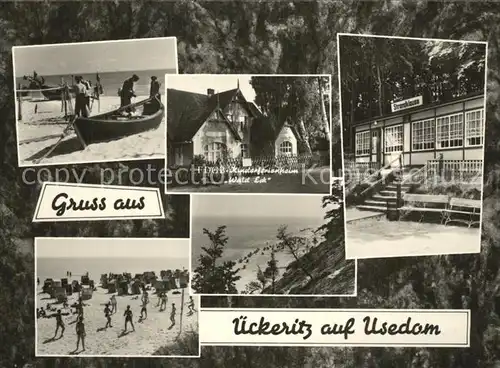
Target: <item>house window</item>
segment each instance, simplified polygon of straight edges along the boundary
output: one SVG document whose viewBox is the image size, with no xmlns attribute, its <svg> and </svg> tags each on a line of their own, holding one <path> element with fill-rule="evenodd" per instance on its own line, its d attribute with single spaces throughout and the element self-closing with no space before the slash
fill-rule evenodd
<svg viewBox="0 0 500 368">
<path fill-rule="evenodd" d="M 474 111 L 466 112 L 465 116 L 466 128 L 466 146 L 479 146 L 483 144 L 484 117 L 484 109 L 480 109 Z"/>
<path fill-rule="evenodd" d="M 376 154 L 378 153 L 379 145 L 379 130 L 375 129 L 377 130 L 372 130 L 372 154 Z"/>
<path fill-rule="evenodd" d="M 364 132 L 360 132 L 356 133 L 355 144 L 355 148 L 356 154 L 357 156 L 370 154 L 370 131 L 362 131 Z"/>
<path fill-rule="evenodd" d="M 204 148 L 204 156 L 207 161 L 211 162 L 215 162 L 224 158 L 225 154 L 225 145 L 222 143 L 217 142 L 213 142 L 213 143 L 205 145 Z"/>
<path fill-rule="evenodd" d="M 241 153 L 241 157 L 243 158 L 247 158 L 249 157 L 249 153 L 248 146 L 247 144 L 242 144 L 240 145 Z"/>
<path fill-rule="evenodd" d="M 279 149 L 279 154 L 281 155 L 285 155 L 287 156 L 292 155 L 292 143 L 289 141 L 284 141 L 280 144 Z"/>
<path fill-rule="evenodd" d="M 421 151 L 425 150 L 434 149 L 435 147 L 436 134 L 435 133 L 435 119 L 428 119 L 426 120 L 419 121 L 412 123 L 412 151 Z"/>
<path fill-rule="evenodd" d="M 437 118 L 436 120 L 437 142 L 437 147 L 438 149 L 455 147 L 459 147 L 463 145 L 463 113 L 455 114 Z"/>
<path fill-rule="evenodd" d="M 399 152 L 403 151 L 403 125 L 396 125 L 398 126 L 393 126 L 385 128 L 385 152 L 388 153 L 395 152 Z"/>
</svg>

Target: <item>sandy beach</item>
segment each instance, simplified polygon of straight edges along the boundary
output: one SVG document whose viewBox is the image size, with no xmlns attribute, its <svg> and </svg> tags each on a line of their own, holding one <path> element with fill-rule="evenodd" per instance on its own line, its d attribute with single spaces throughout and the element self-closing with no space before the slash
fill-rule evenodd
<svg viewBox="0 0 500 368">
<path fill-rule="evenodd" d="M 118 312 L 112 315 L 112 327 L 104 330 L 106 319 L 103 311 L 112 294 L 108 294 L 106 290 L 98 287 L 91 299 L 84 301 L 84 318 L 86 334 L 85 344 L 86 351 L 82 352 L 81 344 L 77 355 L 151 355 L 161 347 L 169 346 L 174 343 L 180 332 L 181 294 L 173 294 L 172 290 L 168 292 L 167 310 L 160 312 L 157 306 L 158 297 L 150 290 L 149 294 L 148 315 L 144 321 L 138 322 L 140 316 L 141 304 L 140 296 L 127 295 L 116 296 Z M 56 324 L 56 318 L 41 318 L 37 320 L 37 355 L 65 355 L 72 354 L 76 347 L 77 336 L 75 330 L 76 315 L 71 313 L 63 317 L 66 329 L 63 337 L 53 340 Z M 198 331 L 198 313 L 188 316 L 188 306 L 184 305 L 182 320 L 182 332 Z M 124 320 L 123 313 L 128 304 L 131 308 L 136 332 L 131 332 L 130 324 L 128 327 L 129 333 L 123 333 L 124 327 Z M 48 294 L 43 293 L 39 285 L 37 292 L 37 308 L 44 307 L 45 310 L 48 303 L 54 303 L 55 299 L 48 299 Z M 169 330 L 171 304 L 175 303 L 177 310 L 175 319 L 177 323 Z M 78 299 L 78 292 L 68 297 L 69 307 Z M 53 307 L 61 309 L 62 313 L 69 313 L 70 309 L 58 304 Z M 188 303 L 189 297 L 188 290 L 185 289 L 184 303 Z M 199 307 L 198 299 L 194 298 L 197 311 Z"/>
<path fill-rule="evenodd" d="M 232 260 L 236 262 L 235 269 L 239 269 L 238 275 L 241 277 L 236 283 L 236 287 L 239 293 L 243 293 L 250 282 L 257 281 L 257 274 L 259 267 L 263 271 L 268 267 L 268 263 L 271 258 L 271 250 L 269 246 L 255 248 L 254 250 L 246 250 L 242 252 L 240 257 Z M 276 281 L 280 279 L 286 271 L 288 265 L 296 260 L 294 257 L 288 250 L 275 251 L 275 257 L 279 271 Z M 299 258 L 315 247 L 312 243 L 309 248 L 300 250 L 296 253 Z M 250 257 L 248 253 L 252 253 Z M 302 235 L 307 236 L 307 234 L 303 234 Z"/>
<path fill-rule="evenodd" d="M 40 164 L 49 164 L 78 163 L 104 161 L 165 158 L 165 118 L 157 129 L 126 137 L 114 141 L 92 144 L 83 150 L 74 132 L 68 134 L 52 155 L 44 159 Z M 26 99 L 22 101 L 22 120 L 18 121 L 18 150 L 20 165 L 25 166 L 34 164 L 54 144 L 59 140 L 67 124 L 64 118 L 64 112 L 61 112 L 61 101 L 30 100 Z M 99 113 L 98 110 L 97 101 L 94 101 L 91 116 L 110 111 L 119 107 L 119 96 L 101 96 Z M 133 102 L 141 101 L 149 96 L 138 96 Z"/>
</svg>

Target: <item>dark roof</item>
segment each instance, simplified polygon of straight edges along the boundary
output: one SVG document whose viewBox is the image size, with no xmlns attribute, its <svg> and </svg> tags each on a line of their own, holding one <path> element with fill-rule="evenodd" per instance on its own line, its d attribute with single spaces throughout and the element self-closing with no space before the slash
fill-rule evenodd
<svg viewBox="0 0 500 368">
<path fill-rule="evenodd" d="M 484 95 L 484 91 L 477 91 L 479 92 L 474 92 L 467 95 L 454 98 L 444 102 L 435 102 L 422 105 L 400 111 L 395 112 L 383 115 L 384 116 L 376 116 L 358 121 L 353 122 L 352 126 L 355 126 L 368 123 L 374 121 L 380 120 L 384 120 L 410 114 L 412 114 L 439 107 L 452 104 L 463 101 L 476 98 Z"/>
<path fill-rule="evenodd" d="M 222 110 L 228 105 L 236 94 L 238 90 L 234 89 L 215 94 L 210 97 L 207 95 L 173 89 L 167 89 L 167 132 L 169 138 L 175 142 L 181 142 L 190 141 L 203 124 L 218 107 Z M 230 122 L 224 117 L 229 127 L 236 137 L 240 139 L 239 135 Z"/>
</svg>

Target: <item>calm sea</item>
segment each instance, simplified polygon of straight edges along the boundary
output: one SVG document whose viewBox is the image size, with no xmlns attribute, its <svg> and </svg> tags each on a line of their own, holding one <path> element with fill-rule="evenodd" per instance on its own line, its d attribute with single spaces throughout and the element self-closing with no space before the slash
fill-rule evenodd
<svg viewBox="0 0 500 368">
<path fill-rule="evenodd" d="M 154 271 L 158 276 L 161 270 L 189 269 L 189 258 L 172 258 L 168 259 L 150 258 L 92 258 L 37 258 L 37 275 L 42 281 L 46 278 L 55 278 L 57 279 L 66 277 L 66 272 L 70 270 L 75 278 L 88 272 L 91 279 L 98 282 L 102 273 L 117 273 L 128 272 L 132 274 L 141 273 L 148 271 Z"/>
<path fill-rule="evenodd" d="M 134 74 L 137 74 L 140 78 L 136 85 L 136 93 L 138 96 L 143 95 L 149 95 L 150 77 L 155 75 L 161 83 L 160 91 L 162 91 L 165 86 L 165 74 L 175 74 L 175 69 L 163 69 L 161 70 L 135 71 L 99 73 L 100 79 L 104 89 L 104 94 L 110 96 L 117 96 L 118 89 L 122 86 L 123 82 Z M 61 81 L 62 77 L 68 84 L 72 83 L 72 75 L 53 75 L 51 76 L 44 76 L 46 85 L 58 85 Z M 96 82 L 96 73 L 90 74 L 80 74 L 85 80 L 90 80 L 94 86 Z M 16 80 L 17 84 L 28 86 L 28 81 L 23 80 L 23 76 L 17 76 Z"/>
<path fill-rule="evenodd" d="M 193 217 L 192 242 L 193 266 L 198 265 L 198 256 L 203 252 L 200 247 L 209 245 L 209 241 L 207 235 L 203 234 L 203 227 L 211 231 L 215 231 L 218 226 L 226 225 L 226 235 L 228 239 L 227 245 L 223 257 L 224 260 L 234 260 L 257 248 L 266 246 L 266 242 L 272 243 L 276 241 L 277 228 L 282 225 L 288 225 L 288 231 L 292 233 L 297 233 L 301 230 L 307 228 L 315 229 L 326 222 L 322 217 L 292 217 L 288 218 L 284 217 L 279 218 L 273 217 L 243 217 L 239 215 L 234 217 Z"/>
</svg>

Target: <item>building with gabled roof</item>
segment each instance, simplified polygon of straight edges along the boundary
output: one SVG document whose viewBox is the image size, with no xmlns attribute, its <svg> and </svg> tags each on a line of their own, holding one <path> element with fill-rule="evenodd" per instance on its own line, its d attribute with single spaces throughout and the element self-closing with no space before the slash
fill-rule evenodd
<svg viewBox="0 0 500 368">
<path fill-rule="evenodd" d="M 265 116 L 254 103 L 246 100 L 239 88 L 216 93 L 213 89 L 208 89 L 206 94 L 202 94 L 172 89 L 167 89 L 167 166 L 189 166 L 196 156 L 203 156 L 206 161 L 213 162 L 227 158 L 250 158 L 263 155 L 297 155 L 297 144 L 298 136 L 293 128 L 285 123 L 277 133 L 269 118 Z"/>
</svg>

